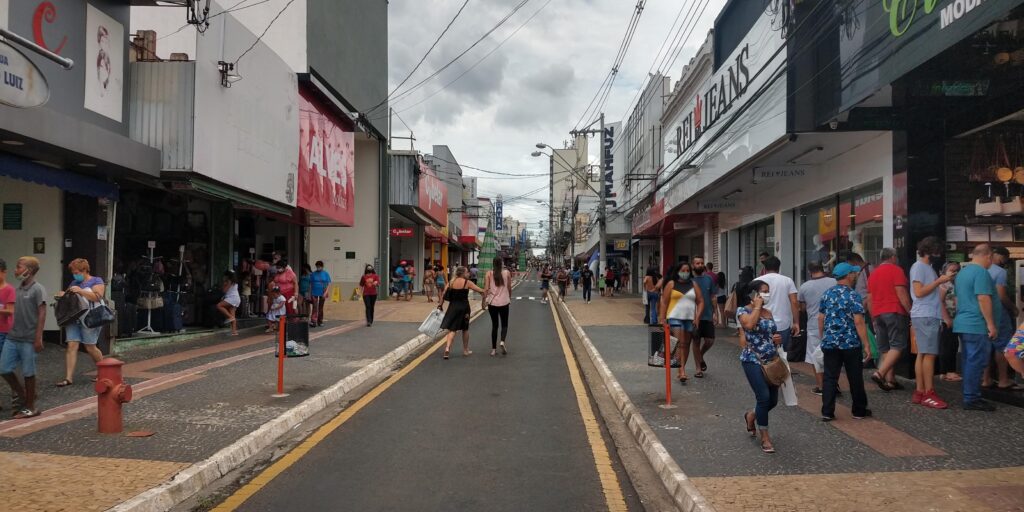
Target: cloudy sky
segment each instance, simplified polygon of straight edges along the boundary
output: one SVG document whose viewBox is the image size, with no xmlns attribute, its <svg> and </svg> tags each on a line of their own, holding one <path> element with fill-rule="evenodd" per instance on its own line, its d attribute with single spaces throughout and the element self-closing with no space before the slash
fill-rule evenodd
<svg viewBox="0 0 1024 512">
<path fill-rule="evenodd" d="M 560 147 L 591 101 L 612 65 L 636 3 L 632 0 L 530 0 L 516 15 L 455 64 L 392 106 L 416 134 L 418 149 L 428 151 L 433 144 L 447 144 L 460 163 L 495 171 L 546 174 L 547 159 L 530 157 L 537 141 Z M 699 1 L 692 11 L 690 1 L 649 0 L 646 4 L 633 40 L 604 108 L 608 123 L 623 119 L 661 48 L 681 11 L 677 28 L 689 13 L 698 20 L 688 38 L 676 45 L 683 47 L 675 61 L 661 70 L 675 80 L 708 33 L 725 0 Z M 390 78 L 393 88 L 405 77 L 463 3 L 459 0 L 390 0 Z M 405 87 L 419 82 L 459 54 L 513 9 L 521 0 L 470 0 L 461 16 Z M 480 194 L 514 196 L 545 186 L 547 178 L 497 179 L 467 168 L 466 174 L 480 176 Z M 505 212 L 532 223 L 546 218 L 546 207 L 529 200 L 506 206 Z M 479 60 L 519 28 L 518 32 L 487 58 Z M 476 64 L 474 68 L 448 87 L 442 87 Z M 393 130 L 396 134 L 406 128 L 396 119 Z M 547 199 L 546 189 L 531 197 Z"/>
</svg>

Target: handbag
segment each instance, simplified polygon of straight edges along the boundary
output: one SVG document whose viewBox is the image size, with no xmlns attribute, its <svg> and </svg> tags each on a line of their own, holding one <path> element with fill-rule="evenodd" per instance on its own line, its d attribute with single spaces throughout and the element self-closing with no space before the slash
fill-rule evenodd
<svg viewBox="0 0 1024 512">
<path fill-rule="evenodd" d="M 756 355 L 761 363 L 761 368 L 765 378 L 768 383 L 773 386 L 781 386 L 790 376 L 789 368 L 785 361 L 777 354 L 770 360 L 766 361 L 758 354 Z"/>
<path fill-rule="evenodd" d="M 440 330 L 443 317 L 443 312 L 439 309 L 432 309 L 426 318 L 421 324 L 418 329 L 419 332 L 426 335 L 431 338 L 437 337 L 436 336 Z"/>
<path fill-rule="evenodd" d="M 58 299 L 55 305 L 55 316 L 59 327 L 64 327 L 78 320 L 89 311 L 89 303 L 77 293 L 67 292 Z"/>
<path fill-rule="evenodd" d="M 115 314 L 105 303 L 102 299 L 97 305 L 89 310 L 84 317 L 83 322 L 87 328 L 97 328 L 114 322 L 116 318 Z"/>
<path fill-rule="evenodd" d="M 987 199 L 977 199 L 975 206 L 975 214 L 978 216 L 983 216 L 1002 215 L 1002 200 L 999 196 L 993 197 L 992 192 L 992 187 L 990 182 L 986 182 L 985 184 L 987 188 Z"/>
<path fill-rule="evenodd" d="M 725 315 L 729 318 L 734 318 L 738 309 L 737 304 L 737 292 L 729 293 L 729 297 L 728 297 L 724 307 Z"/>
</svg>

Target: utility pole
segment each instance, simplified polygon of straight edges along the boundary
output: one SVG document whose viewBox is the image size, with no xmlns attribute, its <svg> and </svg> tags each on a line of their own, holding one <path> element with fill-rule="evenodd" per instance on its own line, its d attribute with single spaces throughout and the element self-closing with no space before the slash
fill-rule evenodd
<svg viewBox="0 0 1024 512">
<path fill-rule="evenodd" d="M 597 190 L 599 198 L 598 211 L 599 241 L 599 266 L 597 274 L 599 279 L 603 272 L 607 267 L 607 255 L 606 210 L 607 190 L 605 181 L 606 171 L 605 125 L 605 114 L 601 113 L 599 119 L 599 129 L 585 128 L 581 130 L 572 130 L 570 133 L 574 136 L 581 134 L 597 134 L 600 148 L 600 172 L 599 187 Z"/>
</svg>

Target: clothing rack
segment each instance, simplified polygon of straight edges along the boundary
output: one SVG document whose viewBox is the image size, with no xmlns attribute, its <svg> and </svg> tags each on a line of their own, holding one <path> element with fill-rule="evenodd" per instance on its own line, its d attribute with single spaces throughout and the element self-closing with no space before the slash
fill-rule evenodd
<svg viewBox="0 0 1024 512">
<path fill-rule="evenodd" d="M 146 326 L 136 332 L 140 333 L 151 334 L 155 335 L 159 333 L 152 328 L 152 308 L 147 308 L 147 322 Z M 155 257 L 154 256 L 155 244 L 151 243 L 148 249 L 149 254 L 148 257 L 151 268 L 154 268 Z M 159 297 L 159 292 L 141 291 L 140 293 L 145 294 L 148 298 L 152 299 L 154 295 Z"/>
</svg>

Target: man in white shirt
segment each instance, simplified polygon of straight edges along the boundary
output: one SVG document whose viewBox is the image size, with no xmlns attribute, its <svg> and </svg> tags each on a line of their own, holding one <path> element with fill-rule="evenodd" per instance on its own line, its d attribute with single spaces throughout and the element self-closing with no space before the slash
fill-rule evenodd
<svg viewBox="0 0 1024 512">
<path fill-rule="evenodd" d="M 807 343 L 805 361 L 814 365 L 817 386 L 812 389 L 813 393 L 820 396 L 823 394 L 823 366 L 816 361 L 815 352 L 819 349 L 821 342 L 821 334 L 818 328 L 819 307 L 822 298 L 826 291 L 837 284 L 836 280 L 826 274 L 822 262 L 813 260 L 808 263 L 807 268 L 810 278 L 801 285 L 798 291 L 798 301 L 807 313 L 808 319 Z"/>
<path fill-rule="evenodd" d="M 781 262 L 776 256 L 770 256 L 764 263 L 766 273 L 758 279 L 765 282 L 770 286 L 770 295 L 765 304 L 766 308 L 771 312 L 783 342 L 783 349 L 790 351 L 792 338 L 800 333 L 799 322 L 798 290 L 792 279 L 779 273 Z"/>
</svg>

